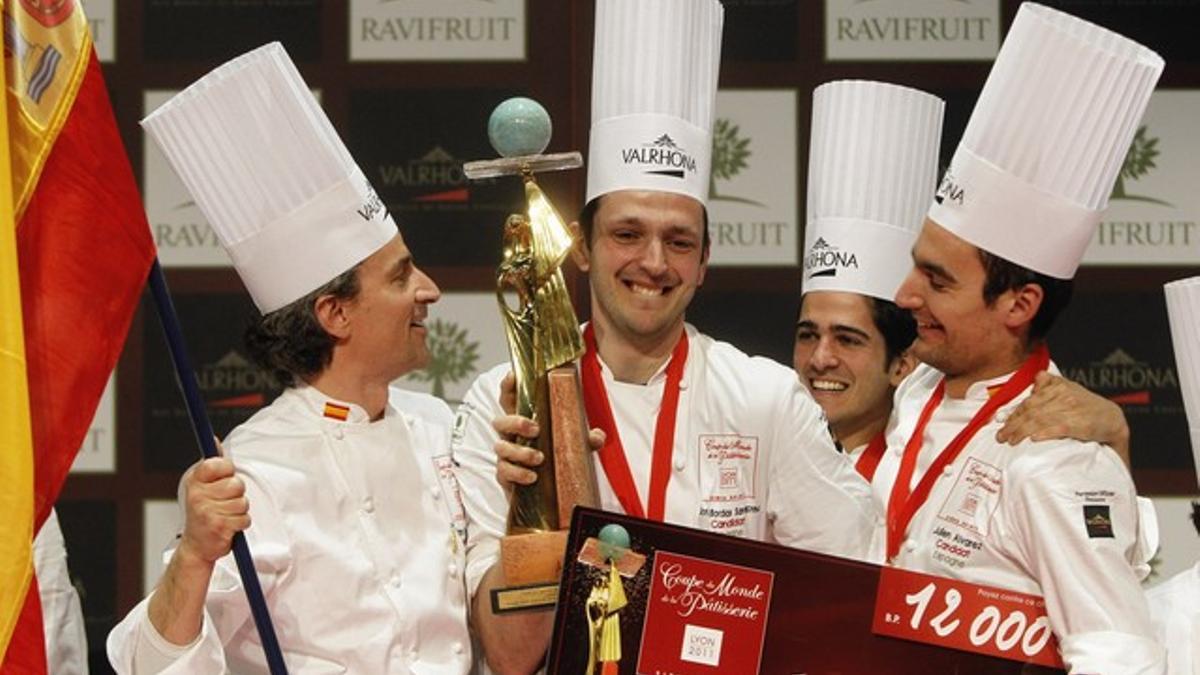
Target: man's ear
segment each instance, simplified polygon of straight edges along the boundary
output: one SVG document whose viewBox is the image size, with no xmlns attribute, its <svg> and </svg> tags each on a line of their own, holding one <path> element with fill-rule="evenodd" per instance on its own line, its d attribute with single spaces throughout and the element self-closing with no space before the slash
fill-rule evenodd
<svg viewBox="0 0 1200 675">
<path fill-rule="evenodd" d="M 348 337 L 350 333 L 351 322 L 348 304 L 348 300 L 338 298 L 333 295 L 321 295 L 314 302 L 314 313 L 318 322 L 325 331 L 336 340 L 342 340 Z"/>
<path fill-rule="evenodd" d="M 581 227 L 577 221 L 570 222 L 569 228 L 574 241 L 571 251 L 572 258 L 576 265 L 582 272 L 587 273 L 590 267 L 590 255 L 589 244 Z"/>
<path fill-rule="evenodd" d="M 1006 326 L 1013 330 L 1030 325 L 1037 314 L 1044 299 L 1044 289 L 1038 284 L 1028 283 L 1007 293 L 1011 295 L 1004 317 Z"/>
<path fill-rule="evenodd" d="M 915 368 L 918 363 L 917 359 L 908 349 L 904 352 L 892 359 L 887 371 L 889 382 L 891 387 L 897 387 Z"/>
</svg>

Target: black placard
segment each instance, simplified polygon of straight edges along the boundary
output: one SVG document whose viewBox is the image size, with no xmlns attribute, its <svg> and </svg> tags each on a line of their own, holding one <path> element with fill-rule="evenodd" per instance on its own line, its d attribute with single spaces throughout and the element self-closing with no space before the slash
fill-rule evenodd
<svg viewBox="0 0 1200 675">
<path fill-rule="evenodd" d="M 283 389 L 276 380 L 251 362 L 242 342 L 242 335 L 256 313 L 247 294 L 239 293 L 175 294 L 174 302 L 215 434 L 222 437 L 276 397 Z M 151 318 L 144 323 L 144 444 L 143 463 L 145 470 L 155 472 L 179 472 L 199 459 L 200 453 L 159 325 L 152 308 L 143 307 L 143 315 Z"/>
<path fill-rule="evenodd" d="M 71 580 L 80 595 L 88 644 L 88 659 L 90 673 L 112 673 L 106 657 L 105 642 L 108 634 L 118 621 L 116 594 L 117 582 L 117 556 L 116 507 L 113 502 L 104 500 L 61 500 L 55 505 L 67 552 Z"/>
<path fill-rule="evenodd" d="M 1046 0 L 1045 4 L 1106 28 L 1147 46 L 1163 56 L 1168 65 L 1184 62 L 1196 63 L 1195 30 L 1200 15 L 1195 0 Z"/>
<path fill-rule="evenodd" d="M 299 61 L 313 61 L 321 58 L 321 0 L 145 0 L 143 48 L 147 61 L 226 60 L 271 41 L 281 41 L 293 59 Z"/>
<path fill-rule="evenodd" d="M 687 320 L 703 332 L 717 339 L 729 342 L 748 354 L 768 357 L 790 367 L 794 345 L 795 327 L 800 302 L 799 277 L 797 273 L 795 290 L 763 290 L 759 291 L 702 289 L 697 292 L 687 311 Z"/>
<path fill-rule="evenodd" d="M 796 59 L 798 31 L 798 0 L 724 0 L 725 21 L 723 34 L 722 59 L 728 61 L 792 61 Z M 810 30 L 815 33 L 820 30 L 820 26 L 811 26 Z"/>
<path fill-rule="evenodd" d="M 513 177 L 468 182 L 462 172 L 462 162 L 497 157 L 487 138 L 487 121 L 495 106 L 516 93 L 497 90 L 367 90 L 352 92 L 348 144 L 353 155 L 395 217 L 407 243 L 419 264 L 452 266 L 495 265 L 501 258 L 501 230 L 508 214 L 525 209 L 520 179 Z"/>
<path fill-rule="evenodd" d="M 1133 470 L 1146 469 L 1192 471 L 1192 456 L 1163 295 L 1159 293 L 1100 291 L 1076 288 L 1075 297 L 1056 322 L 1049 339 L 1052 358 L 1066 376 L 1093 391 L 1120 403 L 1129 424 L 1131 433 L 1131 458 Z"/>
</svg>

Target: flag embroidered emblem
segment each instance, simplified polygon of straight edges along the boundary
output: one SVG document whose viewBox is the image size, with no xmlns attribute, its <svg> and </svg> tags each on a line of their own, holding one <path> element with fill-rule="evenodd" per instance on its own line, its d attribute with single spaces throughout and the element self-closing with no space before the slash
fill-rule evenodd
<svg viewBox="0 0 1200 675">
<path fill-rule="evenodd" d="M 331 402 L 325 402 L 323 413 L 324 417 L 334 419 L 340 421 L 345 421 L 348 417 L 350 411 L 349 407 L 339 404 Z"/>
</svg>

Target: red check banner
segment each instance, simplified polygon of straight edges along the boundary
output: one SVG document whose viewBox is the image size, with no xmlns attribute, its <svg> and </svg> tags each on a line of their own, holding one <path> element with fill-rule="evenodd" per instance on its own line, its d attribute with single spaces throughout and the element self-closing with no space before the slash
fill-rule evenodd
<svg viewBox="0 0 1200 675">
<path fill-rule="evenodd" d="M 1045 602 L 1041 597 L 885 566 L 881 570 L 872 629 L 877 634 L 1027 663 L 1063 668 L 1058 652 L 1058 644 L 1052 632 L 1045 611 Z"/>
</svg>

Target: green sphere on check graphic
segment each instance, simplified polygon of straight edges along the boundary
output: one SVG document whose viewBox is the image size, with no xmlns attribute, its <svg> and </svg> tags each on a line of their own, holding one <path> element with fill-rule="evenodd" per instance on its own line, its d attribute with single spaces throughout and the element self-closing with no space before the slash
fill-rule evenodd
<svg viewBox="0 0 1200 675">
<path fill-rule="evenodd" d="M 603 559 L 610 560 L 617 557 L 630 547 L 631 539 L 627 529 L 620 525 L 611 523 L 602 527 L 598 534 L 599 546 L 599 553 Z"/>
</svg>

